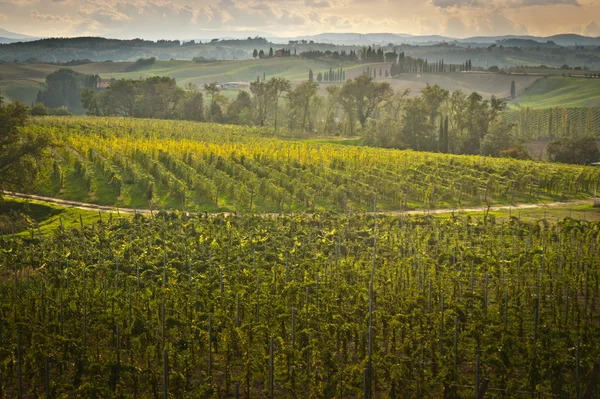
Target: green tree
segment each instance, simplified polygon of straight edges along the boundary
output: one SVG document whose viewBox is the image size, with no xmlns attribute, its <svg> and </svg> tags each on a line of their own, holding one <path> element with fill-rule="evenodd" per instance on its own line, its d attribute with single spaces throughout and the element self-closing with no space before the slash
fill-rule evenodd
<svg viewBox="0 0 600 399">
<path fill-rule="evenodd" d="M 278 110 L 280 97 L 285 93 L 291 91 L 291 82 L 284 78 L 271 78 L 267 83 L 267 89 L 270 93 L 269 97 L 273 99 L 274 113 L 274 128 L 277 132 L 278 124 L 277 126 L 278 118 Z"/>
<path fill-rule="evenodd" d="M 252 110 L 252 99 L 250 95 L 247 91 L 242 90 L 238 92 L 238 93 L 235 99 L 229 106 L 227 110 L 227 122 L 235 124 L 248 124 L 251 122 L 247 116 Z"/>
<path fill-rule="evenodd" d="M 516 97 L 516 91 L 515 80 L 511 81 L 510 96 L 513 99 L 517 98 Z"/>
<path fill-rule="evenodd" d="M 392 96 L 393 92 L 389 83 L 385 82 L 375 82 L 371 76 L 361 75 L 355 79 L 348 80 L 343 86 L 340 93 L 340 102 L 344 104 L 349 108 L 353 108 L 360 124 L 364 127 L 368 118 L 372 116 L 373 112 L 384 102 Z"/>
<path fill-rule="evenodd" d="M 50 158 L 49 150 L 54 144 L 52 136 L 48 132 L 39 130 L 24 132 L 21 128 L 27 123 L 30 113 L 29 108 L 20 102 L 5 104 L 0 92 L 0 197 L 3 190 L 21 190 L 28 191 L 35 185 L 37 177 Z"/>
<path fill-rule="evenodd" d="M 256 58 L 258 57 L 258 53 L 257 49 L 254 49 L 253 54 L 253 58 L 257 59 Z"/>
<path fill-rule="evenodd" d="M 272 93 L 268 88 L 266 81 L 256 81 L 250 83 L 250 90 L 254 98 L 257 124 L 264 127 L 267 117 L 268 113 L 268 109 L 270 101 L 270 97 Z"/>
<path fill-rule="evenodd" d="M 221 90 L 219 84 L 218 86 L 217 82 L 213 82 L 213 83 L 204 84 L 203 89 L 210 95 L 211 99 L 210 103 L 211 105 L 215 102 L 216 96 L 216 95 L 220 93 Z"/>
<path fill-rule="evenodd" d="M 431 123 L 429 116 L 430 109 L 428 104 L 424 101 L 422 97 L 411 99 L 407 99 L 405 103 L 403 121 L 401 134 L 403 143 L 409 148 L 417 150 L 425 150 L 429 149 L 430 142 L 429 138 L 434 127 Z"/>
<path fill-rule="evenodd" d="M 546 151 L 550 161 L 574 164 L 587 164 L 600 161 L 600 151 L 597 144 L 596 138 L 593 135 L 580 138 L 576 138 L 564 137 L 550 142 L 547 146 Z"/>
<path fill-rule="evenodd" d="M 312 130 L 312 122 L 310 114 L 310 107 L 312 98 L 318 93 L 318 83 L 311 81 L 307 81 L 298 85 L 295 89 L 288 92 L 288 98 L 290 106 L 290 118 L 291 124 L 290 129 L 294 130 L 299 121 L 301 131 L 305 131 L 306 125 L 308 124 L 309 131 Z"/>
<path fill-rule="evenodd" d="M 195 91 L 188 91 L 185 96 L 183 103 L 183 119 L 187 120 L 198 121 L 204 121 L 204 101 L 202 93 Z"/>
<path fill-rule="evenodd" d="M 31 111 L 31 115 L 34 116 L 44 116 L 48 115 L 48 110 L 46 106 L 44 104 L 40 103 L 36 103 L 32 108 Z"/>
</svg>

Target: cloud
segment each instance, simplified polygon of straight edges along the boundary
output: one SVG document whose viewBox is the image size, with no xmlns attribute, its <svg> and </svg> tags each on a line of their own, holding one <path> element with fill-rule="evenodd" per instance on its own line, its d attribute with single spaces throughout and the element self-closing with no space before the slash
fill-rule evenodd
<svg viewBox="0 0 600 399">
<path fill-rule="evenodd" d="M 444 9 L 454 8 L 458 9 L 463 8 L 493 8 L 497 9 L 506 8 L 516 8 L 538 6 L 570 5 L 579 6 L 578 0 L 502 0 L 491 2 L 487 2 L 483 0 L 431 0 L 430 4 L 437 8 Z"/>
<path fill-rule="evenodd" d="M 511 0 L 508 2 L 508 6 L 514 8 L 526 7 L 535 6 L 546 6 L 563 5 L 567 5 L 580 6 L 578 0 Z"/>
<path fill-rule="evenodd" d="M 451 17 L 446 21 L 446 25 L 444 30 L 445 34 L 451 37 L 463 37 L 468 30 L 466 26 L 460 17 Z"/>
<path fill-rule="evenodd" d="M 307 7 L 316 8 L 327 8 L 331 7 L 330 1 L 326 0 L 305 0 L 305 4 Z"/>
<path fill-rule="evenodd" d="M 68 16 L 64 16 L 51 14 L 46 14 L 40 13 L 34 10 L 32 11 L 31 12 L 31 18 L 36 21 L 43 22 L 71 22 L 71 20 Z"/>
<path fill-rule="evenodd" d="M 583 34 L 587 36 L 598 37 L 600 36 L 600 25 L 596 22 L 595 21 L 591 21 L 590 23 L 583 27 L 582 32 Z"/>
<path fill-rule="evenodd" d="M 4 21 L 8 19 L 8 17 L 4 14 L 0 14 L 0 21 Z"/>
<path fill-rule="evenodd" d="M 432 0 L 431 3 L 433 6 L 444 9 L 447 8 L 458 8 L 471 7 L 469 8 L 478 7 L 482 7 L 486 4 L 478 0 Z"/>
</svg>

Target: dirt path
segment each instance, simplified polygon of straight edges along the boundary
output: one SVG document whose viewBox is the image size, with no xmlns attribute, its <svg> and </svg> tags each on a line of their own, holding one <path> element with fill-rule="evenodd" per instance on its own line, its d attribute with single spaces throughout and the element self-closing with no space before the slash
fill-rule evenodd
<svg viewBox="0 0 600 399">
<path fill-rule="evenodd" d="M 66 200 L 50 197 L 19 193 L 9 193 L 5 192 L 1 194 L 6 198 L 25 199 L 34 202 L 64 206 L 65 207 L 89 211 L 109 212 L 131 214 L 150 214 L 159 210 L 127 208 L 120 208 L 112 206 L 106 206 L 82 202 Z M 538 209 L 576 206 L 581 205 L 591 204 L 593 200 L 580 200 L 560 202 L 510 205 L 490 206 L 488 211 L 503 211 L 529 209 Z M 478 207 L 458 208 L 449 208 L 425 210 L 424 209 L 404 211 L 379 211 L 378 214 L 387 215 L 408 215 L 427 214 L 462 213 L 480 212 L 488 210 L 488 206 L 476 206 Z M 217 214 L 223 214 L 228 215 L 233 212 L 217 212 Z M 276 213 L 264 214 L 273 217 Z"/>
</svg>

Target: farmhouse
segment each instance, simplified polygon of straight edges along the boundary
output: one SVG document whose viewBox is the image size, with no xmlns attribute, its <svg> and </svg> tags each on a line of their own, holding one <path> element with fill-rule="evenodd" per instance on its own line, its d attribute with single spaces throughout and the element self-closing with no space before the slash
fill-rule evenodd
<svg viewBox="0 0 600 399">
<path fill-rule="evenodd" d="M 228 83 L 224 83 L 220 84 L 220 88 L 224 90 L 231 89 L 244 89 L 249 87 L 249 83 L 245 82 L 226 82 Z"/>
</svg>

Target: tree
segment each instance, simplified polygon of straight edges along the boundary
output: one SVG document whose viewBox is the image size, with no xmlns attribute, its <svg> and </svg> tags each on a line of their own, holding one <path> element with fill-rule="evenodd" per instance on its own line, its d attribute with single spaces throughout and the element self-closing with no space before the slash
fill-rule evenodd
<svg viewBox="0 0 600 399">
<path fill-rule="evenodd" d="M 510 148 L 519 146 L 515 143 L 515 139 L 512 135 L 512 125 L 507 125 L 497 122 L 493 122 L 489 128 L 489 130 L 481 141 L 480 150 L 481 155 L 497 157 L 501 156 L 501 152 Z"/>
<path fill-rule="evenodd" d="M 258 125 L 264 126 L 268 114 L 269 98 L 271 93 L 265 81 L 257 81 L 250 83 L 250 90 L 254 98 L 255 103 L 256 115 L 256 120 Z"/>
<path fill-rule="evenodd" d="M 291 130 L 293 130 L 297 121 L 300 121 L 300 127 L 303 132 L 308 121 L 309 129 L 310 131 L 312 126 L 312 121 L 310 117 L 310 108 L 311 100 L 318 92 L 318 84 L 315 82 L 309 81 L 300 83 L 295 89 L 288 92 L 288 98 L 290 105 Z"/>
<path fill-rule="evenodd" d="M 594 136 L 588 136 L 580 138 L 573 138 L 565 137 L 552 141 L 547 146 L 546 151 L 550 161 L 574 164 L 587 164 L 600 161 L 600 151 Z"/>
<path fill-rule="evenodd" d="M 313 73 L 312 69 L 309 69 L 309 75 L 308 79 L 311 83 L 313 80 Z"/>
<path fill-rule="evenodd" d="M 278 109 L 279 100 L 282 94 L 291 90 L 291 82 L 284 78 L 271 78 L 267 83 L 267 89 L 270 93 L 270 97 L 274 100 L 274 128 L 276 132 L 278 127 L 277 123 Z"/>
<path fill-rule="evenodd" d="M 3 190 L 29 190 L 35 185 L 36 179 L 50 157 L 49 150 L 54 144 L 52 136 L 48 132 L 37 130 L 33 132 L 26 132 L 21 128 L 27 123 L 30 113 L 29 108 L 20 102 L 14 102 L 5 105 L 0 92 L 0 197 Z"/>
<path fill-rule="evenodd" d="M 204 101 L 202 93 L 195 91 L 187 91 L 183 104 L 183 119 L 187 120 L 198 121 L 204 121 Z"/>
<path fill-rule="evenodd" d="M 510 95 L 512 99 L 515 99 L 516 97 L 516 93 L 515 80 L 511 81 Z"/>
<path fill-rule="evenodd" d="M 217 102 L 212 102 L 209 109 L 211 122 L 218 123 L 222 123 L 223 121 L 223 114 L 222 109 L 219 103 Z"/>
<path fill-rule="evenodd" d="M 246 115 L 240 115 L 244 112 L 249 113 L 252 108 L 252 99 L 247 91 L 242 90 L 238 92 L 236 99 L 228 106 L 227 112 L 227 121 L 230 123 L 239 124 L 243 124 L 242 118 L 246 118 Z M 246 124 L 250 123 L 249 119 Z"/>
<path fill-rule="evenodd" d="M 353 108 L 361 126 L 364 127 L 368 118 L 372 116 L 377 107 L 392 96 L 393 92 L 388 82 L 374 82 L 372 76 L 361 75 L 355 79 L 348 80 L 343 86 L 340 93 L 340 102 L 350 108 Z"/>
<path fill-rule="evenodd" d="M 429 113 L 429 107 L 422 97 L 406 100 L 405 104 L 402 129 L 402 140 L 407 147 L 418 150 L 427 150 L 430 143 L 429 137 L 434 127 L 430 122 Z"/>
<path fill-rule="evenodd" d="M 83 88 L 95 88 L 99 78 L 97 75 L 86 75 L 66 68 L 62 68 L 46 76 L 46 88 L 38 93 L 36 102 L 39 102 L 50 108 L 57 108 L 65 106 L 76 112 L 83 111 L 83 109 L 80 97 L 80 93 Z"/>
<path fill-rule="evenodd" d="M 261 49 L 259 52 L 259 59 L 263 59 L 265 55 L 263 50 Z"/>
<path fill-rule="evenodd" d="M 31 115 L 34 116 L 44 116 L 48 115 L 48 110 L 44 104 L 40 103 L 37 103 L 32 107 L 31 111 Z"/>
<path fill-rule="evenodd" d="M 203 88 L 211 97 L 211 107 L 214 102 L 215 102 L 216 96 L 221 90 L 219 85 L 215 82 L 207 84 L 204 84 Z"/>
<path fill-rule="evenodd" d="M 88 115 L 99 116 L 101 115 L 99 109 L 96 94 L 93 89 L 86 88 L 81 91 L 81 102 L 83 107 L 87 110 L 86 113 Z M 34 111 L 32 108 L 32 113 L 34 116 L 33 111 Z M 44 104 L 38 103 L 42 105 Z"/>
<path fill-rule="evenodd" d="M 271 59 L 274 55 L 273 49 L 274 48 L 270 47 L 269 52 L 269 56 Z"/>
<path fill-rule="evenodd" d="M 253 58 L 257 59 L 255 58 L 257 58 L 259 53 L 258 53 L 257 49 L 254 49 L 253 54 Z"/>
</svg>

